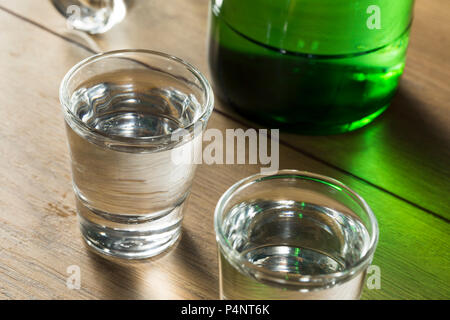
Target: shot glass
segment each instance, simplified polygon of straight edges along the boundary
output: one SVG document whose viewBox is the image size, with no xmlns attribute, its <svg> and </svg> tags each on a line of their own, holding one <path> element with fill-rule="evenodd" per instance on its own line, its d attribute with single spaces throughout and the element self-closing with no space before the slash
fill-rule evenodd
<svg viewBox="0 0 450 320">
<path fill-rule="evenodd" d="M 213 94 L 207 79 L 194 67 L 181 59 L 162 53 L 145 50 L 122 50 L 95 55 L 80 62 L 67 73 L 60 86 L 60 98 L 65 120 L 72 167 L 73 186 L 82 235 L 88 244 L 96 250 L 107 255 L 131 259 L 145 258 L 157 255 L 172 245 L 180 235 L 184 204 L 189 194 L 196 166 L 192 156 L 201 146 L 201 133 L 205 128 L 213 108 Z"/>
<path fill-rule="evenodd" d="M 214 222 L 219 255 L 220 275 L 220 299 L 278 299 L 293 300 L 314 299 L 359 299 L 363 288 L 367 268 L 370 264 L 376 247 L 378 236 L 378 228 L 376 219 L 366 202 L 356 193 L 340 182 L 321 175 L 293 170 L 282 170 L 272 175 L 254 175 L 240 181 L 227 190 L 218 202 L 215 212 Z"/>
<path fill-rule="evenodd" d="M 126 4 L 124 0 L 51 0 L 54 6 L 67 20 L 68 27 L 78 30 L 87 32 L 91 34 L 98 34 L 106 32 L 125 18 L 127 10 Z"/>
</svg>

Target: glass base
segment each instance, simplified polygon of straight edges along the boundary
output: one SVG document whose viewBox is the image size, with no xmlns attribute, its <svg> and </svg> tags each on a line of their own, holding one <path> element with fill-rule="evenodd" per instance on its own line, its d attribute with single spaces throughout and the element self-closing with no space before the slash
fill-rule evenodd
<svg viewBox="0 0 450 320">
<path fill-rule="evenodd" d="M 251 121 L 255 122 L 270 128 L 278 128 L 282 131 L 290 133 L 306 135 L 328 135 L 337 134 L 354 131 L 367 125 L 377 118 L 380 115 L 389 107 L 389 103 L 374 112 L 360 119 L 346 123 L 335 123 L 337 124 L 329 123 L 323 124 L 319 123 L 299 122 L 287 122 L 285 119 L 260 113 L 259 114 L 255 114 L 244 111 L 237 107 L 231 106 L 235 111 Z"/>
<path fill-rule="evenodd" d="M 126 259 L 143 259 L 155 256 L 170 248 L 177 241 L 181 234 L 182 212 L 183 204 L 182 204 L 163 216 L 154 219 L 142 220 L 137 221 L 130 216 L 130 220 L 125 223 L 126 215 L 113 215 L 97 211 L 89 208 L 77 198 L 77 208 L 80 224 L 80 229 L 83 237 L 87 244 L 97 252 L 106 255 Z"/>
</svg>

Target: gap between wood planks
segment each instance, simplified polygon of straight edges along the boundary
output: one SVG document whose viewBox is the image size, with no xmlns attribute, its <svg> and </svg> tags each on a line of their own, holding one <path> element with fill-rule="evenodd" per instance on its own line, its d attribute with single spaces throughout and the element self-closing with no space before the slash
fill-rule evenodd
<svg viewBox="0 0 450 320">
<path fill-rule="evenodd" d="M 311 153 L 293 145 L 280 138 L 279 143 L 284 146 L 289 148 L 301 154 L 338 171 L 347 175 L 376 189 L 408 204 L 435 217 L 449 224 L 450 220 L 444 217 L 435 212 L 417 204 L 382 187 L 354 174 L 327 161 L 322 159 Z M 19 19 L 35 26 L 51 34 L 77 46 L 93 54 L 97 54 L 98 52 L 83 44 L 75 40 L 60 34 L 36 22 L 13 11 L 0 5 L 0 10 L 14 16 Z M 215 108 L 212 111 L 221 115 L 249 129 L 249 124 L 239 118 L 222 111 Z M 267 134 L 270 138 L 270 133 Z"/>
</svg>

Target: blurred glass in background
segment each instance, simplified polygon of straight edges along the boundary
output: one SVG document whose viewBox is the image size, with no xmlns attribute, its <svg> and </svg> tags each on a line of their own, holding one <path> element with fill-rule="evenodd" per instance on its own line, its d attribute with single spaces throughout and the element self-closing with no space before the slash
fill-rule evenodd
<svg viewBox="0 0 450 320">
<path fill-rule="evenodd" d="M 127 8 L 124 0 L 51 0 L 56 9 L 65 17 L 67 18 L 68 27 L 78 30 L 87 32 L 91 34 L 95 34 L 104 33 L 123 20 L 126 14 Z"/>
</svg>

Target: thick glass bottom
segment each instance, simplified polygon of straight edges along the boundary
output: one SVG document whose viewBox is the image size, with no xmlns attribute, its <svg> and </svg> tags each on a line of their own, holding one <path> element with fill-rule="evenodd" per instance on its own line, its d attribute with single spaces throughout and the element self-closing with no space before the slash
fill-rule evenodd
<svg viewBox="0 0 450 320">
<path fill-rule="evenodd" d="M 171 247 L 178 239 L 181 234 L 182 214 L 183 203 L 165 215 L 154 219 L 144 220 L 130 218 L 128 222 L 125 214 L 119 217 L 95 210 L 87 206 L 77 198 L 77 208 L 82 236 L 88 245 L 97 252 L 106 255 L 126 259 L 143 259 L 152 257 L 162 253 Z"/>
</svg>

